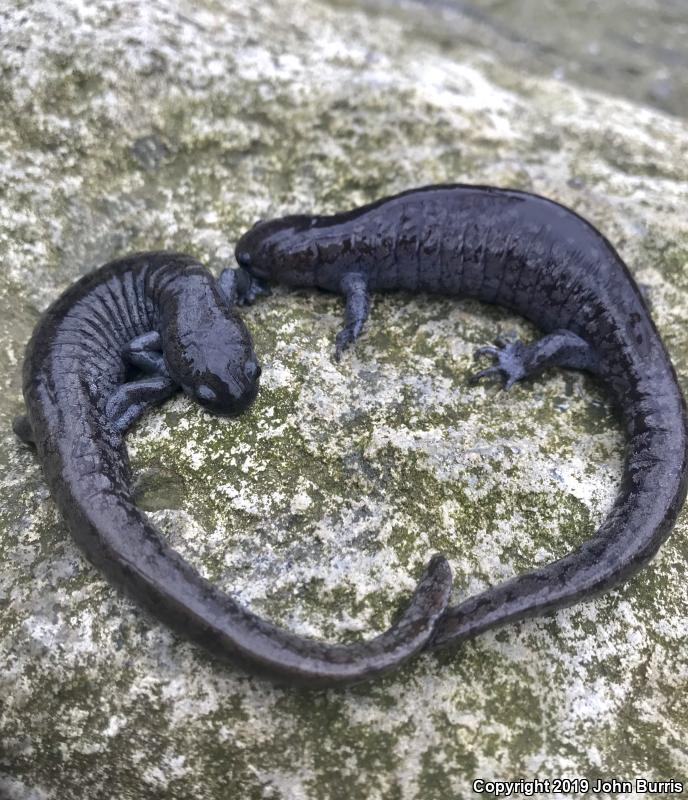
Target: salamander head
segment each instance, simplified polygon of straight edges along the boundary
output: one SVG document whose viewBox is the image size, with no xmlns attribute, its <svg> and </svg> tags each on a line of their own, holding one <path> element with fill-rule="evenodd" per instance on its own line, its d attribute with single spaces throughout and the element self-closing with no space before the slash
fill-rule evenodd
<svg viewBox="0 0 688 800">
<path fill-rule="evenodd" d="M 312 286 L 316 284 L 316 271 L 319 259 L 319 251 L 317 245 L 316 233 L 313 229 L 319 218 L 306 215 L 293 215 L 277 219 L 264 221 L 260 220 L 239 239 L 235 249 L 235 256 L 239 266 L 247 270 L 254 278 L 294 286 Z"/>
<path fill-rule="evenodd" d="M 257 394 L 261 369 L 257 361 L 250 335 L 240 316 L 218 304 L 217 308 L 205 309 L 198 307 L 190 309 L 180 319 L 169 322 L 164 340 L 164 357 L 171 376 L 193 400 L 214 413 L 222 415 L 237 415 L 254 400 Z"/>
</svg>

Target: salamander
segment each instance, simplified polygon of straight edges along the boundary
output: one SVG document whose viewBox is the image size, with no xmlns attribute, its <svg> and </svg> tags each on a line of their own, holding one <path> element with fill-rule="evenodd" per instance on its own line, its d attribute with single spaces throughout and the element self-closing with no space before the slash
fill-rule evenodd
<svg viewBox="0 0 688 800">
<path fill-rule="evenodd" d="M 545 334 L 535 342 L 502 339 L 478 349 L 477 357 L 490 357 L 495 362 L 472 377 L 473 382 L 494 375 L 507 388 L 552 366 L 588 371 L 603 382 L 620 413 L 626 435 L 623 477 L 613 508 L 593 537 L 561 559 L 514 577 L 447 608 L 426 647 L 451 645 L 498 625 L 558 609 L 619 584 L 646 564 L 669 534 L 686 496 L 686 407 L 675 371 L 638 287 L 610 242 L 590 223 L 570 209 L 541 196 L 516 190 L 456 184 L 413 189 L 346 212 L 327 216 L 300 214 L 256 223 L 237 241 L 235 257 L 253 287 L 265 281 L 296 287 L 313 287 L 341 294 L 345 299 L 345 323 L 336 336 L 336 358 L 360 336 L 369 311 L 370 292 L 400 290 L 474 299 L 504 307 L 532 321 Z"/>
<path fill-rule="evenodd" d="M 323 686 L 357 682 L 395 667 L 425 646 L 450 597 L 451 574 L 447 561 L 440 554 L 431 559 L 404 612 L 390 629 L 370 641 L 343 645 L 297 636 L 257 616 L 206 580 L 176 552 L 134 502 L 124 432 L 150 407 L 162 402 L 180 389 L 210 412 L 231 416 L 245 409 L 257 395 L 261 371 L 248 330 L 236 310 L 236 298 L 251 299 L 259 289 L 233 269 L 224 270 L 217 280 L 195 259 L 180 253 L 148 252 L 116 260 L 82 277 L 62 294 L 41 317 L 28 344 L 23 367 L 23 392 L 27 413 L 14 421 L 15 433 L 36 449 L 49 489 L 75 541 L 90 560 L 110 580 L 168 624 L 219 655 L 288 683 Z"/>
</svg>

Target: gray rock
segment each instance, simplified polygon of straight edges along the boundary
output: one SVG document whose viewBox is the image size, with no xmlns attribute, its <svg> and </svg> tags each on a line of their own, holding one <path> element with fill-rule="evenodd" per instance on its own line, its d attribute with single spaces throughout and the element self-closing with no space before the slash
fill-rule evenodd
<svg viewBox="0 0 688 800">
<path fill-rule="evenodd" d="M 65 286 L 92 267 L 129 251 L 165 247 L 190 251 L 217 270 L 231 261 L 234 240 L 255 218 L 301 210 L 335 211 L 414 185 L 445 181 L 488 183 L 538 191 L 573 207 L 605 231 L 650 293 L 655 316 L 685 386 L 688 335 L 685 324 L 688 283 L 688 125 L 682 119 L 513 66 L 470 42 L 443 42 L 409 25 L 410 16 L 300 0 L 246 5 L 198 2 L 60 4 L 40 1 L 3 12 L 0 27 L 0 244 L 2 495 L 0 502 L 0 792 L 13 800 L 91 798 L 443 798 L 468 796 L 474 779 L 560 776 L 686 779 L 687 592 L 685 515 L 651 567 L 618 590 L 571 609 L 482 636 L 453 652 L 424 655 L 396 675 L 348 691 L 288 691 L 214 661 L 120 596 L 86 563 L 64 529 L 32 454 L 13 439 L 8 422 L 20 409 L 21 352 L 39 313 Z M 430 297 L 376 296 L 371 320 L 357 348 L 337 365 L 331 357 L 342 302 L 325 294 L 277 292 L 245 313 L 265 369 L 256 405 L 235 421 L 214 418 L 180 397 L 144 419 L 129 439 L 141 503 L 189 561 L 248 606 L 297 632 L 343 641 L 372 635 L 389 625 L 432 551 L 443 550 L 454 567 L 457 598 L 563 554 L 590 536 L 611 505 L 621 468 L 622 434 L 600 387 L 582 374 L 554 372 L 505 394 L 490 386 L 466 387 L 473 348 L 510 329 L 532 337 L 534 329 L 500 309 Z"/>
</svg>

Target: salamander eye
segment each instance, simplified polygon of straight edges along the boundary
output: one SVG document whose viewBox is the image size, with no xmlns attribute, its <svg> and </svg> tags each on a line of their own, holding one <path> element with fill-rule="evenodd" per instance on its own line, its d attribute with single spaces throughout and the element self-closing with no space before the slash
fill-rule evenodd
<svg viewBox="0 0 688 800">
<path fill-rule="evenodd" d="M 249 253 L 245 251 L 241 251 L 243 252 L 238 253 L 236 257 L 238 262 L 240 266 L 246 269 L 250 268 L 251 262 L 251 257 Z"/>
<path fill-rule="evenodd" d="M 255 382 L 260 376 L 262 371 L 260 365 L 254 360 L 247 362 L 244 368 L 244 373 L 248 381 L 251 383 Z"/>
<path fill-rule="evenodd" d="M 216 392 L 210 387 L 206 385 L 201 385 L 196 388 L 195 393 L 198 399 L 205 402 L 214 402 L 217 398 Z"/>
</svg>

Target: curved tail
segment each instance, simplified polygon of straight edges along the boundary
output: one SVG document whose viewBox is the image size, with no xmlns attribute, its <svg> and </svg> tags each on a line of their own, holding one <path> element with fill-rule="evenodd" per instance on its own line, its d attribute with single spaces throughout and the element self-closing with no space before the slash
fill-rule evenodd
<svg viewBox="0 0 688 800">
<path fill-rule="evenodd" d="M 567 556 L 543 567 L 515 577 L 449 608 L 439 621 L 428 647 L 440 647 L 463 640 L 490 628 L 564 607 L 607 589 L 631 576 L 652 558 L 669 533 L 685 500 L 688 462 L 685 405 L 672 367 L 668 362 L 655 365 L 655 374 L 662 372 L 662 381 L 650 382 L 652 388 L 642 388 L 636 383 L 627 396 L 632 400 L 625 412 L 627 439 L 624 471 L 621 488 L 611 512 L 593 537 Z"/>
<path fill-rule="evenodd" d="M 451 570 L 445 558 L 437 554 L 431 559 L 404 612 L 395 624 L 384 633 L 367 642 L 339 645 L 298 636 L 272 624 L 249 611 L 205 579 L 168 544 L 155 527 L 123 492 L 112 493 L 101 489 L 93 498 L 88 509 L 73 504 L 68 515 L 71 530 L 90 559 L 115 582 L 172 627 L 217 654 L 248 665 L 281 681 L 318 687 L 348 684 L 364 680 L 396 667 L 422 649 L 428 642 L 438 619 L 447 608 L 452 582 Z"/>
</svg>

